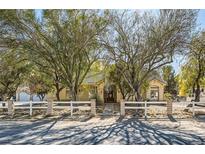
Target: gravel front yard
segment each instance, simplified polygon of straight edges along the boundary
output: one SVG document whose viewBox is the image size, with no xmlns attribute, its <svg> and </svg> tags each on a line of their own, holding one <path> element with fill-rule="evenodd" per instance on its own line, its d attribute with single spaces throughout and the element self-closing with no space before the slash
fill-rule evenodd
<svg viewBox="0 0 205 154">
<path fill-rule="evenodd" d="M 51 119 L 40 120 L 34 121 L 24 120 L 12 121 L 0 120 L 0 144 L 205 144 L 205 118 L 201 118 L 181 120 L 177 120 L 177 122 L 172 122 L 168 119 L 154 120 L 150 120 L 146 121 L 137 119 L 132 117 L 120 118 L 116 116 L 114 117 L 94 117 L 83 121 L 67 119 L 63 118 Z"/>
</svg>

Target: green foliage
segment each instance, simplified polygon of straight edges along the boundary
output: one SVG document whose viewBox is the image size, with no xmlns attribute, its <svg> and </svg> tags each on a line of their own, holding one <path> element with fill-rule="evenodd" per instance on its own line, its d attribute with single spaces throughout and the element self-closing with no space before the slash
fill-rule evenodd
<svg viewBox="0 0 205 154">
<path fill-rule="evenodd" d="M 172 101 L 173 99 L 173 98 L 172 94 L 168 93 L 165 93 L 164 96 L 166 101 Z"/>
<path fill-rule="evenodd" d="M 7 34 L 13 33 L 10 35 L 6 35 L 4 38 L 11 47 L 21 46 L 24 50 L 28 52 L 30 56 L 30 60 L 32 60 L 35 64 L 44 69 L 48 72 L 52 72 L 53 79 L 57 89 L 57 83 L 69 88 L 71 92 L 74 100 L 76 96 L 79 86 L 80 86 L 93 63 L 101 56 L 100 53 L 99 35 L 103 35 L 105 29 L 107 24 L 104 17 L 98 15 L 99 11 L 95 10 L 44 10 L 43 13 L 42 22 L 35 19 L 34 15 L 33 10 L 19 10 L 7 11 L 8 10 L 0 12 L 2 13 L 2 21 L 4 29 L 9 28 L 13 31 L 7 31 Z M 14 35 L 14 38 L 9 37 Z M 56 78 L 58 80 L 56 83 Z M 58 90 L 62 88 L 58 88 Z"/>
<path fill-rule="evenodd" d="M 130 87 L 135 92 L 137 100 L 141 100 L 140 92 L 143 84 L 148 77 L 149 77 L 150 73 L 168 64 L 172 63 L 173 59 L 173 55 L 188 48 L 186 47 L 190 40 L 191 30 L 194 28 L 197 15 L 197 10 L 160 10 L 157 15 L 152 12 L 146 11 L 142 14 L 140 14 L 136 11 L 132 11 L 128 10 L 124 11 L 118 11 L 114 10 L 109 13 L 111 21 L 107 37 L 103 37 L 103 43 L 109 54 L 109 58 L 115 63 L 119 71 L 119 73 Z"/>
<path fill-rule="evenodd" d="M 98 60 L 94 62 L 90 69 L 91 73 L 92 72 L 98 73 L 104 71 L 106 66 L 106 62 L 102 60 Z"/>
<path fill-rule="evenodd" d="M 140 96 L 140 92 L 146 87 L 146 81 L 151 72 L 167 64 L 171 63 L 174 54 L 185 49 L 190 38 L 191 30 L 195 25 L 197 10 L 160 10 L 159 13 L 154 15 L 146 11 L 141 15 L 134 11 L 80 10 L 44 10 L 42 20 L 37 20 L 35 16 L 34 10 L 0 10 L 0 43 L 6 44 L 7 47 L 15 51 L 19 50 L 25 54 L 27 59 L 38 68 L 39 73 L 32 82 L 38 83 L 35 92 L 43 95 L 48 92 L 50 85 L 50 78 L 55 86 L 57 92 L 64 87 L 68 87 L 74 100 L 75 100 L 79 88 L 88 72 L 92 69 L 97 71 L 98 65 L 96 61 L 100 58 L 104 57 L 105 52 L 111 62 L 115 63 L 115 68 L 110 70 L 110 79 L 121 87 L 122 85 L 122 93 L 130 93 L 135 90 L 137 100 Z M 3 72 L 1 74 L 1 93 L 8 93 L 8 88 L 13 94 L 15 89 L 21 82 L 26 71 L 27 63 L 23 62 L 24 56 L 18 52 L 4 59 L 0 67 Z M 191 51 L 200 51 L 204 48 L 203 43 L 197 44 L 202 39 L 193 39 L 193 45 Z M 22 61 L 16 61 L 19 57 L 23 58 Z M 9 88 L 8 83 L 13 86 Z M 43 75 L 40 73 L 45 73 L 46 77 Z M 173 75 L 170 80 L 173 81 Z M 96 66 L 91 67 L 94 63 Z M 46 83 L 48 78 L 49 84 Z M 7 90 L 3 90 L 5 86 Z M 10 80 L 8 82 L 3 80 Z"/>
<path fill-rule="evenodd" d="M 190 91 L 195 92 L 195 101 L 199 101 L 200 97 L 200 86 L 204 84 L 205 76 L 205 34 L 204 32 L 200 32 L 202 33 L 198 34 L 192 38 L 192 41 L 190 45 L 190 49 L 187 55 L 187 60 L 186 64 L 182 67 L 181 72 L 179 78 L 179 87 L 180 89 L 184 94 L 189 92 L 190 89 L 193 89 Z"/>
<path fill-rule="evenodd" d="M 133 96 L 133 92 L 132 90 L 122 76 L 121 76 L 119 71 L 114 64 L 113 65 L 109 65 L 107 69 L 106 67 L 107 80 L 108 78 L 109 82 L 114 83 L 119 88 L 120 92 L 122 95 L 123 99 L 125 99 L 131 96 L 132 94 Z"/>
<path fill-rule="evenodd" d="M 18 87 L 23 81 L 25 79 L 25 75 L 28 73 L 30 65 L 28 61 L 26 60 L 24 56 L 22 56 L 20 52 L 17 51 L 19 50 L 8 50 L 6 49 L 5 51 L 1 51 L 0 54 L 0 97 L 2 97 L 4 99 L 10 98 L 10 97 L 14 96 L 16 91 Z"/>
<path fill-rule="evenodd" d="M 52 91 L 53 86 L 52 82 L 53 81 L 48 79 L 51 79 L 47 75 L 36 70 L 32 70 L 28 76 L 27 77 L 27 83 L 29 86 L 30 90 L 32 94 L 37 94 L 37 95 L 41 101 L 42 101 L 47 93 Z"/>
<path fill-rule="evenodd" d="M 166 65 L 168 66 L 164 66 L 162 69 L 162 73 L 163 79 L 166 83 L 165 89 L 165 93 L 169 93 L 174 96 L 178 95 L 177 94 L 177 82 L 175 77 L 175 73 L 173 67 L 170 65 Z"/>
<path fill-rule="evenodd" d="M 187 63 L 183 66 L 182 65 L 181 71 L 178 78 L 179 90 L 181 94 L 180 95 L 184 96 L 188 93 L 191 88 L 193 88 L 195 81 L 194 81 L 196 77 L 196 72 L 194 66 L 196 66 L 192 64 L 194 63 L 190 61 L 191 62 Z"/>
</svg>

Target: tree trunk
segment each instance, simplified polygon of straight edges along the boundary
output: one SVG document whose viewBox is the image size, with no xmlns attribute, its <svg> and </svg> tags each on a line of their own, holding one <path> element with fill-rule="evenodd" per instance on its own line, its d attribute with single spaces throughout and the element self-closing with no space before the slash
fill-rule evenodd
<svg viewBox="0 0 205 154">
<path fill-rule="evenodd" d="M 56 92 L 56 97 L 57 101 L 60 101 L 60 91 L 58 89 Z"/>
<path fill-rule="evenodd" d="M 195 97 L 195 102 L 199 102 L 200 100 L 200 84 L 198 83 L 196 84 Z"/>
<path fill-rule="evenodd" d="M 123 101 L 124 100 L 127 98 L 124 96 L 125 95 L 121 93 Z"/>
<path fill-rule="evenodd" d="M 133 95 L 134 93 L 135 101 L 141 101 L 142 98 L 140 92 L 141 86 L 138 84 L 136 84 L 134 88 Z"/>
<path fill-rule="evenodd" d="M 134 96 L 132 95 L 134 94 L 129 94 L 127 98 L 127 100 L 130 100 L 130 97 Z"/>
<path fill-rule="evenodd" d="M 70 88 L 71 90 L 72 101 L 76 101 L 77 99 L 77 90 L 74 88 Z"/>
<path fill-rule="evenodd" d="M 142 99 L 140 92 L 140 88 L 138 85 L 135 89 L 135 101 L 140 102 Z M 144 110 L 140 109 L 136 109 L 136 114 L 139 115 L 143 114 Z M 142 107 L 142 104 L 138 104 L 135 106 L 139 107 Z"/>
<path fill-rule="evenodd" d="M 193 87 L 192 87 L 192 93 L 194 94 L 195 93 L 195 83 L 193 84 Z M 191 94 L 192 95 L 192 94 Z M 191 96 L 192 97 L 192 96 Z"/>
<path fill-rule="evenodd" d="M 55 85 L 56 92 L 55 96 L 56 95 L 57 102 L 58 101 L 60 101 L 60 93 L 63 88 L 62 85 L 61 87 L 57 81 L 54 85 Z"/>
<path fill-rule="evenodd" d="M 76 101 L 77 99 L 77 94 L 76 96 L 75 92 L 72 92 L 72 101 Z"/>
<path fill-rule="evenodd" d="M 200 83 L 201 71 L 201 67 L 200 66 L 201 66 L 199 62 L 199 69 L 198 75 L 195 82 L 196 86 L 195 97 L 195 102 L 199 102 L 200 100 Z"/>
<path fill-rule="evenodd" d="M 135 95 L 135 101 L 141 101 L 142 97 L 141 99 L 141 96 L 139 88 L 137 90 L 136 88 Z"/>
</svg>

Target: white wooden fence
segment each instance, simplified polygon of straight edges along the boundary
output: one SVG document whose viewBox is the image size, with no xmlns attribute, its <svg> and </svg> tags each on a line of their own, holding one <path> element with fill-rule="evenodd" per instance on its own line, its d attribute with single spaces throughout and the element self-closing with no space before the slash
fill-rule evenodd
<svg viewBox="0 0 205 154">
<path fill-rule="evenodd" d="M 167 105 L 167 102 L 142 102 L 126 101 L 121 101 L 120 111 L 122 116 L 126 115 L 125 114 L 125 111 L 129 109 L 129 110 L 131 109 L 135 110 L 140 109 L 144 110 L 144 117 L 147 118 L 147 113 L 148 109 L 152 108 L 153 106 L 150 105 Z M 128 106 L 130 105 L 136 105 L 134 106 Z"/>
<path fill-rule="evenodd" d="M 199 110 L 204 109 L 205 111 L 205 102 L 196 102 L 192 101 L 194 102 L 190 102 L 186 101 L 188 102 L 173 102 L 173 110 L 179 110 L 190 109 L 192 111 L 192 115 L 195 116 L 196 111 Z"/>
<path fill-rule="evenodd" d="M 90 110 L 93 115 L 96 115 L 96 104 L 95 100 L 90 100 L 92 101 L 78 101 L 62 102 L 53 102 L 52 110 L 55 109 L 66 109 L 70 110 L 71 116 L 73 115 L 73 111 L 76 109 L 83 111 L 85 111 Z"/>
<path fill-rule="evenodd" d="M 32 116 L 34 108 L 35 109 L 42 109 L 46 110 L 48 108 L 48 104 L 47 106 L 48 102 L 46 101 L 31 101 L 27 102 L 15 102 L 13 103 L 13 107 L 14 113 L 16 109 L 25 110 L 25 109 L 29 110 L 30 117 L 31 116 Z"/>
<path fill-rule="evenodd" d="M 53 110 L 62 109 L 66 109 L 70 111 L 71 116 L 73 116 L 73 114 L 76 109 L 78 110 L 91 111 L 91 114 L 96 115 L 96 104 L 95 100 L 90 100 L 92 101 L 75 101 L 63 102 L 59 101 L 51 102 L 53 101 L 33 102 L 32 101 L 26 102 L 10 102 L 12 101 L 4 102 L 0 102 L 0 109 L 4 109 L 9 112 L 7 113 L 9 114 L 13 114 L 17 109 L 20 110 L 28 110 L 30 115 L 32 116 L 33 112 L 33 110 L 38 109 L 48 111 L 45 113 L 49 114 L 53 114 Z M 120 111 L 121 115 L 125 115 L 125 111 L 129 109 L 131 109 L 135 110 L 140 109 L 144 110 L 144 115 L 147 119 L 147 113 L 149 109 L 151 109 L 155 108 L 156 109 L 160 106 L 166 107 L 165 108 L 165 112 L 166 110 L 166 113 L 171 106 L 171 111 L 176 109 L 179 110 L 190 109 L 190 112 L 191 110 L 194 117 L 196 112 L 196 111 L 201 109 L 205 109 L 205 102 L 173 102 L 170 107 L 167 102 L 141 102 L 125 101 L 121 101 L 120 107 Z M 189 104 L 193 104 L 189 106 L 188 107 Z"/>
<path fill-rule="evenodd" d="M 34 109 L 37 109 L 46 110 L 48 115 L 52 114 L 54 109 L 66 109 L 70 110 L 71 116 L 73 116 L 73 112 L 75 109 L 82 110 L 90 110 L 91 112 L 91 114 L 96 115 L 96 102 L 94 99 L 90 101 L 75 101 L 63 102 L 57 101 L 59 102 L 45 101 L 39 101 L 17 102 L 0 102 L 0 109 L 8 109 L 8 114 L 12 114 L 10 113 L 11 111 L 13 115 L 14 114 L 16 109 L 25 110 L 29 110 L 29 113 L 31 117 Z M 4 106 L 3 104 L 5 103 L 6 105 Z"/>
<path fill-rule="evenodd" d="M 171 106 L 169 103 L 165 102 L 143 102 L 125 101 L 121 101 L 120 111 L 123 116 L 125 115 L 125 111 L 129 109 L 129 110 L 131 109 L 135 110 L 140 109 L 144 110 L 144 117 L 147 118 L 147 111 L 152 108 L 163 105 L 164 106 L 166 107 L 166 113 L 169 114 L 168 111 L 171 111 L 172 113 L 172 108 L 175 109 L 179 109 L 183 110 L 186 109 L 190 109 L 194 117 L 195 115 L 196 110 L 199 110 L 204 109 L 205 111 L 205 102 L 174 102 L 172 103 L 171 101 Z"/>
</svg>

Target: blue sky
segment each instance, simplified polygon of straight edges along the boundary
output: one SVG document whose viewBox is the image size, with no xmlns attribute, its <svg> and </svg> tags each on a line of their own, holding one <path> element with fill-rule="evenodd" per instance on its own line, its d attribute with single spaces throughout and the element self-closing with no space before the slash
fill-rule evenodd
<svg viewBox="0 0 205 154">
<path fill-rule="evenodd" d="M 197 22 L 197 28 L 201 29 L 205 29 L 205 10 L 200 10 L 198 15 Z M 184 62 L 182 57 L 178 56 L 176 56 L 173 63 L 172 64 L 173 68 L 174 67 L 176 73 L 178 73 L 180 71 L 180 67 L 183 63 Z"/>
<path fill-rule="evenodd" d="M 204 10 L 200 10 L 199 13 L 199 14 L 198 18 L 197 23 L 201 25 L 200 26 L 201 28 L 205 28 L 205 8 Z"/>
<path fill-rule="evenodd" d="M 198 15 L 197 22 L 197 28 L 201 29 L 205 29 L 205 8 L 204 10 L 200 10 Z M 174 63 L 173 61 L 172 65 L 174 68 L 176 73 L 178 73 L 180 71 L 180 67 L 183 63 L 184 62 L 182 57 L 176 56 L 174 59 Z M 42 10 L 35 10 L 36 12 L 36 16 L 39 17 L 41 16 L 42 12 Z"/>
</svg>

